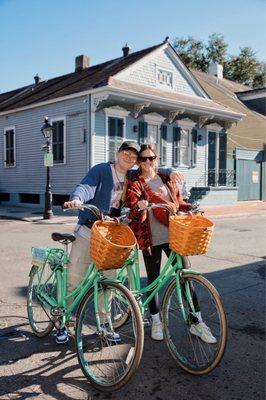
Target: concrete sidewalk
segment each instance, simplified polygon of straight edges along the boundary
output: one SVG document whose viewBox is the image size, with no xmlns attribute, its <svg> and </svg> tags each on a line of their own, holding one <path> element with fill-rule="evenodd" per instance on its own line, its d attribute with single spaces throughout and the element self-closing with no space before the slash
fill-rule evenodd
<svg viewBox="0 0 266 400">
<path fill-rule="evenodd" d="M 37 207 L 32 208 L 28 207 L 14 206 L 6 206 L 0 203 L 0 218 L 21 220 L 38 223 L 54 223 L 67 224 L 76 222 L 78 212 L 75 210 L 70 210 L 65 212 L 59 207 L 53 207 L 54 217 L 50 220 L 43 220 L 43 210 Z M 252 215 L 266 215 L 266 202 L 258 201 L 244 201 L 236 203 L 235 205 L 225 205 L 207 206 L 203 207 L 205 214 L 208 218 L 228 218 L 235 217 L 237 218 Z"/>
</svg>

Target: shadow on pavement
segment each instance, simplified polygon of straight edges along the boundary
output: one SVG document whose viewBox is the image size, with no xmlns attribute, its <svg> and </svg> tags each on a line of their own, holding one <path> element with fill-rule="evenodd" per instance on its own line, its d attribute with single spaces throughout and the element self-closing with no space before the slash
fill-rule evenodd
<svg viewBox="0 0 266 400">
<path fill-rule="evenodd" d="M 145 328 L 145 344 L 143 356 L 139 369 L 130 382 L 118 392 L 110 393 L 100 393 L 91 388 L 80 370 L 77 359 L 73 339 L 68 345 L 60 346 L 56 345 L 52 335 L 41 339 L 36 338 L 31 332 L 25 322 L 3 329 L 1 335 L 11 330 L 22 333 L 21 337 L 11 337 L 1 340 L 1 364 L 10 369 L 10 375 L 0 378 L 0 395 L 16 394 L 16 399 L 25 399 L 37 397 L 62 400 L 73 399 L 119 399 L 138 400 L 150 398 L 157 400 L 171 399 L 186 400 L 190 398 L 194 400 L 201 399 L 207 400 L 234 399 L 264 399 L 264 367 L 265 309 L 264 302 L 265 260 L 261 259 L 258 262 L 216 272 L 204 274 L 214 285 L 218 290 L 222 298 L 227 313 L 229 332 L 227 350 L 221 363 L 210 375 L 202 377 L 192 376 L 183 371 L 175 363 L 163 342 L 155 342 L 150 339 L 150 327 Z M 15 370 L 15 366 L 25 360 L 24 372 L 21 366 Z M 31 362 L 31 356 L 38 354 L 38 361 Z M 19 288 L 20 295 L 25 297 L 25 288 Z"/>
</svg>

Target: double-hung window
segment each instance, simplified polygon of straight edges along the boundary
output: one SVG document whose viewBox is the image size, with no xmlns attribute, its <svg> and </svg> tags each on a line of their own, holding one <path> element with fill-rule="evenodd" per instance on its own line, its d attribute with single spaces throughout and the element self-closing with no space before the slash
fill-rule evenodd
<svg viewBox="0 0 266 400">
<path fill-rule="evenodd" d="M 173 165 L 183 167 L 195 167 L 197 160 L 197 130 L 195 129 L 184 128 L 178 127 L 173 127 Z"/>
<path fill-rule="evenodd" d="M 15 167 L 16 165 L 16 154 L 15 135 L 15 127 L 9 127 L 4 129 L 4 166 L 7 167 Z"/>
<path fill-rule="evenodd" d="M 124 122 L 122 118 L 108 117 L 108 139 L 109 157 L 109 161 L 114 162 L 115 160 L 115 155 L 118 149 L 123 141 L 123 128 Z"/>
<path fill-rule="evenodd" d="M 65 163 L 65 119 L 59 119 L 57 120 L 52 120 L 53 131 L 52 140 L 53 160 L 55 164 L 61 164 Z"/>
</svg>

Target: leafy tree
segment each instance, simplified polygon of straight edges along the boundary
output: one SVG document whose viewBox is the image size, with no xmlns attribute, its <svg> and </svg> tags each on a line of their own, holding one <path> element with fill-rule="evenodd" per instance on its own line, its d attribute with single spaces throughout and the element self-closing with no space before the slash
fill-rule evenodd
<svg viewBox="0 0 266 400">
<path fill-rule="evenodd" d="M 262 87 L 266 87 L 266 64 L 265 62 L 261 62 L 256 75 L 255 76 L 253 82 L 253 87 L 256 88 Z"/>
<path fill-rule="evenodd" d="M 197 40 L 191 36 L 176 38 L 173 43 L 173 46 L 184 63 L 190 68 L 194 68 L 206 72 L 211 62 L 223 64 L 224 70 L 224 77 L 237 82 L 251 86 L 258 87 L 265 86 L 266 82 L 266 72 L 265 63 L 259 62 L 255 56 L 255 54 L 250 47 L 246 47 L 240 48 L 240 53 L 237 55 L 228 56 L 227 53 L 228 44 L 224 42 L 224 38 L 221 34 L 215 33 L 209 36 L 207 45 L 202 41 Z"/>
<path fill-rule="evenodd" d="M 204 53 L 204 42 L 197 40 L 190 36 L 187 38 L 181 37 L 174 40 L 173 46 L 177 52 L 179 56 L 186 65 L 187 67 L 192 68 L 198 69 L 203 71 L 207 71 L 207 64 L 206 59 Z"/>
<path fill-rule="evenodd" d="M 225 72 L 226 77 L 230 79 L 247 85 L 252 86 L 254 81 L 255 77 L 258 73 L 260 65 L 258 61 L 255 56 L 255 54 L 250 47 L 244 47 L 240 49 L 239 55 L 230 57 L 226 65 Z"/>
<path fill-rule="evenodd" d="M 206 57 L 209 63 L 211 63 L 210 62 L 223 64 L 225 62 L 228 44 L 225 43 L 224 38 L 221 34 L 215 33 L 209 36 L 209 38 L 208 43 L 206 47 Z"/>
</svg>

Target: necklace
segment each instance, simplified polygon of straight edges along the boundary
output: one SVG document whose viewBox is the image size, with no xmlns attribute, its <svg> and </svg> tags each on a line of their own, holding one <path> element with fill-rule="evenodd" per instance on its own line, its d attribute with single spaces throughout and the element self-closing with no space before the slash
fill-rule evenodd
<svg viewBox="0 0 266 400">
<path fill-rule="evenodd" d="M 125 175 L 126 175 L 125 173 L 121 173 L 120 171 L 120 173 L 116 170 L 116 166 L 114 164 L 114 169 L 115 175 L 117 179 L 117 180 L 119 183 L 120 184 L 124 182 Z M 120 179 L 119 177 L 120 174 Z"/>
</svg>

